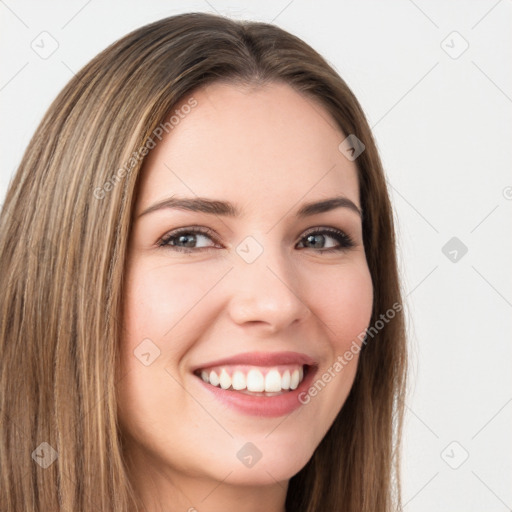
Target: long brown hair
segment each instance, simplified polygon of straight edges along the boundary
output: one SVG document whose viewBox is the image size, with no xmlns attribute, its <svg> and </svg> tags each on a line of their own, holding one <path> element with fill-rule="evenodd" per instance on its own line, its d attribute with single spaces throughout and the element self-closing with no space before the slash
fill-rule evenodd
<svg viewBox="0 0 512 512">
<path fill-rule="evenodd" d="M 320 55 L 298 38 L 270 24 L 232 20 L 204 13 L 189 13 L 160 20 L 132 32 L 100 53 L 70 81 L 52 104 L 30 142 L 7 193 L 0 219 L 0 273 L 2 281 L 0 308 L 0 509 L 7 512 L 60 510 L 126 512 L 134 509 L 136 502 L 125 465 L 116 413 L 116 384 L 123 376 L 112 370 L 119 368 L 118 343 L 122 327 L 123 274 L 132 214 L 145 147 L 176 104 L 199 87 L 217 81 L 242 84 L 285 83 L 320 103 L 334 118 L 345 135 L 352 134 L 362 141 L 366 150 L 357 158 L 365 251 L 374 286 L 372 325 L 393 305 L 401 304 L 392 213 L 380 159 L 363 111 L 347 85 Z M 402 421 L 406 366 L 405 326 L 400 307 L 392 320 L 362 347 L 354 386 L 339 415 L 305 467 L 290 480 L 286 504 L 289 511 L 387 512 L 399 506 L 399 475 L 398 452 Z"/>
</svg>

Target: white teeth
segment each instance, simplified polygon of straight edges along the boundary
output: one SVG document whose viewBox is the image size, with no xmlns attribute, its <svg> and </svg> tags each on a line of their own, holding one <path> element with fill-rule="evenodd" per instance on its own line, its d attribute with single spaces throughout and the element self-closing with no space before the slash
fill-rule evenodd
<svg viewBox="0 0 512 512">
<path fill-rule="evenodd" d="M 286 370 L 282 376 L 281 387 L 286 390 L 290 389 L 290 378 L 291 380 L 290 371 L 288 370 Z"/>
<path fill-rule="evenodd" d="M 218 386 L 220 381 L 219 382 L 219 378 L 216 372 L 215 371 L 211 371 L 209 377 L 209 382 L 214 386 Z"/>
<path fill-rule="evenodd" d="M 271 369 L 265 377 L 265 392 L 277 392 L 281 391 L 281 376 L 276 369 Z"/>
<path fill-rule="evenodd" d="M 295 390 L 302 381 L 304 377 L 304 368 L 301 366 L 292 370 L 287 369 L 281 374 L 277 367 L 269 369 L 265 376 L 259 369 L 255 368 L 250 369 L 247 374 L 240 370 L 236 370 L 230 375 L 226 368 L 218 368 L 210 371 L 204 370 L 200 371 L 200 376 L 203 381 L 212 385 L 226 390 L 230 389 L 238 391 L 277 393 L 288 390 Z"/>
<path fill-rule="evenodd" d="M 226 389 L 227 389 L 232 386 L 231 385 L 231 378 L 224 368 L 223 370 L 222 368 L 220 376 L 219 381 L 221 388 Z"/>
<path fill-rule="evenodd" d="M 246 382 L 247 390 L 253 392 L 260 392 L 264 391 L 265 387 L 265 383 L 263 375 L 260 371 L 255 369 L 252 369 L 248 372 Z"/>
<path fill-rule="evenodd" d="M 299 383 L 299 372 L 298 370 L 294 370 L 291 375 L 290 386 L 291 389 L 293 390 L 297 388 Z"/>
<path fill-rule="evenodd" d="M 232 386 L 234 390 L 242 390 L 246 388 L 246 378 L 243 372 L 239 371 L 235 371 L 232 377 Z"/>
</svg>

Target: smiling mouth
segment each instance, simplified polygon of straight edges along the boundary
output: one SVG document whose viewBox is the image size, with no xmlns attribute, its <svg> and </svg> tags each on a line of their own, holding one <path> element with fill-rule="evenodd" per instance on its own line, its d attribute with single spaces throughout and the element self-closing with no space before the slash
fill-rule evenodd
<svg viewBox="0 0 512 512">
<path fill-rule="evenodd" d="M 263 396 L 268 397 L 281 395 L 295 390 L 309 373 L 310 365 L 304 364 L 288 364 L 272 366 L 232 365 L 225 365 L 195 370 L 194 374 L 208 384 L 214 387 L 229 391 L 255 396 Z"/>
</svg>

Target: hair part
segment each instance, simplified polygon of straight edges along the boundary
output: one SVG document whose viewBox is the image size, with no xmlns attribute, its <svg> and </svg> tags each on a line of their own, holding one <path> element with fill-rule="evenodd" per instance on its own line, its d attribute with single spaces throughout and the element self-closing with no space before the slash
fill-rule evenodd
<svg viewBox="0 0 512 512">
<path fill-rule="evenodd" d="M 0 300 L 0 486 L 2 511 L 95 510 L 130 512 L 138 505 L 124 460 L 122 438 L 117 419 L 116 384 L 124 376 L 119 373 L 119 341 L 122 332 L 123 277 L 138 180 L 144 160 L 141 150 L 176 106 L 200 88 L 216 81 L 254 87 L 281 81 L 326 108 L 345 135 L 354 134 L 367 148 L 357 159 L 365 250 L 375 292 L 371 325 L 394 303 L 402 304 L 397 267 L 393 221 L 384 174 L 372 133 L 357 99 L 333 68 L 315 51 L 298 38 L 271 24 L 233 20 L 205 13 L 189 13 L 160 20 L 132 32 L 107 48 L 77 73 L 52 103 L 30 142 L 8 190 L 0 218 L 0 268 L 4 285 Z M 390 511 L 400 504 L 399 453 L 406 371 L 406 350 L 403 312 L 399 313 L 362 348 L 353 387 L 337 418 L 305 467 L 290 480 L 286 506 L 289 511 L 344 510 L 348 512 Z M 44 470 L 30 455 L 44 441 L 56 450 L 57 460 Z M 106 194 L 98 199 L 98 188 Z"/>
</svg>

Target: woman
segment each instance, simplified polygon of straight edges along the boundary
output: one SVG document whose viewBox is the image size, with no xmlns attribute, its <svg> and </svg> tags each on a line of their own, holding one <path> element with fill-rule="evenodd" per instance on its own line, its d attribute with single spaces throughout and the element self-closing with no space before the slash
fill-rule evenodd
<svg viewBox="0 0 512 512">
<path fill-rule="evenodd" d="M 106 49 L 79 72 L 55 100 L 32 139 L 7 194 L 1 217 L 0 266 L 4 292 L 1 297 L 1 468 L 2 510 L 202 511 L 387 511 L 399 505 L 398 457 L 406 363 L 405 337 L 391 209 L 379 155 L 360 105 L 343 80 L 315 51 L 297 38 L 272 25 L 234 21 L 213 15 L 192 13 L 168 18 L 138 29 Z"/>
</svg>

